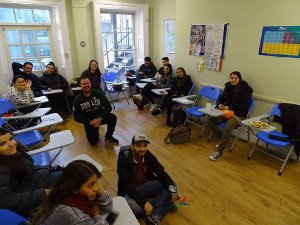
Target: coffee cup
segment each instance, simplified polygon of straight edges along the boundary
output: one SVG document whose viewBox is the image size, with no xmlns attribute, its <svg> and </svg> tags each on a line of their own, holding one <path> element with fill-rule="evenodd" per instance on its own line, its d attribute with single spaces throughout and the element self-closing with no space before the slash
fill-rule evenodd
<svg viewBox="0 0 300 225">
<path fill-rule="evenodd" d="M 210 104 L 212 103 L 206 103 L 206 108 L 207 110 L 211 110 L 212 105 Z"/>
</svg>

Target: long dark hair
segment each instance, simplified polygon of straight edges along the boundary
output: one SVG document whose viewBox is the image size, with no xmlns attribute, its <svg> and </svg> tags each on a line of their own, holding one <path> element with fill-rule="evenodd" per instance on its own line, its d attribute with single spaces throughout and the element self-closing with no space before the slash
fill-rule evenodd
<svg viewBox="0 0 300 225">
<path fill-rule="evenodd" d="M 30 225 L 36 225 L 41 223 L 50 215 L 52 211 L 55 207 L 63 202 L 63 199 L 67 198 L 75 194 L 86 181 L 94 175 L 95 175 L 99 178 L 101 177 L 101 173 L 99 171 L 92 163 L 82 160 L 75 160 L 67 165 L 58 179 L 54 185 L 52 190 L 44 203 L 40 207 L 38 211 L 33 218 Z"/>
<path fill-rule="evenodd" d="M 28 155 L 20 145 L 17 145 L 17 154 L 12 156 L 8 155 L 1 155 L 0 153 L 0 164 L 8 167 L 13 177 L 17 179 L 19 183 L 23 180 L 27 180 L 29 179 L 29 175 L 26 169 L 26 165 L 23 159 L 29 160 L 32 164 L 33 161 L 32 158 Z M 0 137 L 9 133 L 13 136 L 10 130 L 0 127 Z"/>
<path fill-rule="evenodd" d="M 12 87 L 18 79 L 24 79 L 24 81 L 27 79 L 23 78 L 25 77 L 21 75 L 17 75 L 13 77 L 11 85 Z"/>
<path fill-rule="evenodd" d="M 96 62 L 97 66 L 97 68 L 95 72 L 95 74 L 100 75 L 102 75 L 99 68 L 98 63 L 96 60 L 91 60 L 89 64 L 88 70 L 91 71 L 91 66 L 92 62 Z"/>
<path fill-rule="evenodd" d="M 170 69 L 169 74 L 166 75 L 172 75 L 173 73 L 173 69 L 171 64 L 167 64 L 164 66 L 166 66 Z M 165 75 L 164 72 L 163 75 Z"/>
<path fill-rule="evenodd" d="M 184 74 L 185 77 L 186 73 L 186 72 L 184 68 L 182 67 L 178 67 L 176 71 L 179 70 L 181 70 Z"/>
</svg>

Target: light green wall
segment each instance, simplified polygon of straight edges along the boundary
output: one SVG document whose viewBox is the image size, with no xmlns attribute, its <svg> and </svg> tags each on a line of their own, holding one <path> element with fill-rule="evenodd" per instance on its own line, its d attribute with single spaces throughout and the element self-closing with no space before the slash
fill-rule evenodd
<svg viewBox="0 0 300 225">
<path fill-rule="evenodd" d="M 178 66 L 184 66 L 189 74 L 191 74 L 198 89 L 200 83 L 206 83 L 223 87 L 231 71 L 238 70 L 242 73 L 244 79 L 248 81 L 254 89 L 254 93 L 258 98 L 256 102 L 255 114 L 265 112 L 274 104 L 268 100 L 278 100 L 290 102 L 300 103 L 299 85 L 300 81 L 300 59 L 287 58 L 263 56 L 258 56 L 258 51 L 261 35 L 262 26 L 295 25 L 299 25 L 300 17 L 299 11 L 300 5 L 300 1 L 296 0 L 291 0 L 284 2 L 277 0 L 250 0 L 246 1 L 234 0 L 176 0 L 176 43 L 175 64 Z M 229 23 L 229 29 L 225 57 L 221 72 L 206 71 L 202 73 L 195 71 L 196 56 L 188 56 L 190 28 L 191 24 L 216 24 L 219 23 Z M 163 19 L 174 17 L 174 9 L 171 5 L 172 0 L 153 0 L 154 15 L 158 15 L 158 19 L 154 19 L 153 30 L 161 34 L 158 36 L 152 33 L 153 41 L 152 50 L 153 54 L 156 58 L 163 55 Z M 266 100 L 258 100 L 262 98 Z"/>
</svg>

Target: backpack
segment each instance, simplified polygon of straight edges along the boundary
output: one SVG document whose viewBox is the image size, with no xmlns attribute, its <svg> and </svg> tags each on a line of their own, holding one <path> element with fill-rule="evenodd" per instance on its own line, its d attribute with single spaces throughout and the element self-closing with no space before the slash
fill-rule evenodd
<svg viewBox="0 0 300 225">
<path fill-rule="evenodd" d="M 178 110 L 174 111 L 174 127 L 176 127 L 184 124 L 186 120 L 187 116 L 186 112 L 182 109 L 176 109 Z"/>
<path fill-rule="evenodd" d="M 191 128 L 187 125 L 182 125 L 175 127 L 171 129 L 171 130 L 165 138 L 164 140 L 166 144 L 171 144 L 169 143 L 178 144 L 185 143 L 189 141 L 190 139 L 191 132 Z"/>
</svg>

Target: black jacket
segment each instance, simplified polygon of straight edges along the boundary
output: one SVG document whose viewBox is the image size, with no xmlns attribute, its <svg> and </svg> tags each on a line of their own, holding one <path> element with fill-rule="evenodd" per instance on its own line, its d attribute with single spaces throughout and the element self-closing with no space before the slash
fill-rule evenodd
<svg viewBox="0 0 300 225">
<path fill-rule="evenodd" d="M 250 101 L 252 94 L 253 90 L 248 84 L 246 81 L 242 81 L 240 85 L 235 87 L 229 82 L 225 83 L 225 88 L 218 100 L 217 103 L 217 107 L 220 103 L 221 104 L 225 106 L 228 106 L 230 110 L 233 110 L 235 115 L 243 117 L 246 117 L 248 112 Z"/>
<path fill-rule="evenodd" d="M 185 77 L 179 78 L 176 76 L 173 80 L 171 85 L 171 89 L 168 91 L 170 95 L 174 96 L 174 95 L 179 97 L 182 96 L 187 96 L 190 91 L 193 84 L 190 76 L 188 75 L 183 76 Z M 178 86 L 178 79 L 184 79 L 184 85 L 181 87 Z"/>
<path fill-rule="evenodd" d="M 40 79 L 41 84 L 46 86 L 52 89 L 62 89 L 65 93 L 68 88 L 69 85 L 65 78 L 61 75 L 57 73 L 54 72 L 54 73 L 50 75 L 45 72 L 43 72 L 43 76 Z"/>
<path fill-rule="evenodd" d="M 129 146 L 127 151 L 120 152 L 118 159 L 117 168 L 117 172 L 119 177 L 118 184 L 118 195 L 123 196 L 127 194 L 141 206 L 143 207 L 148 200 L 148 199 L 137 191 L 133 184 L 133 156 L 132 151 Z M 147 174 L 148 180 L 157 180 L 161 182 L 166 189 L 168 189 L 169 185 L 175 185 L 173 181 L 169 175 L 165 171 L 163 166 L 159 162 L 155 156 L 148 150 L 144 157 L 147 168 Z"/>
</svg>

